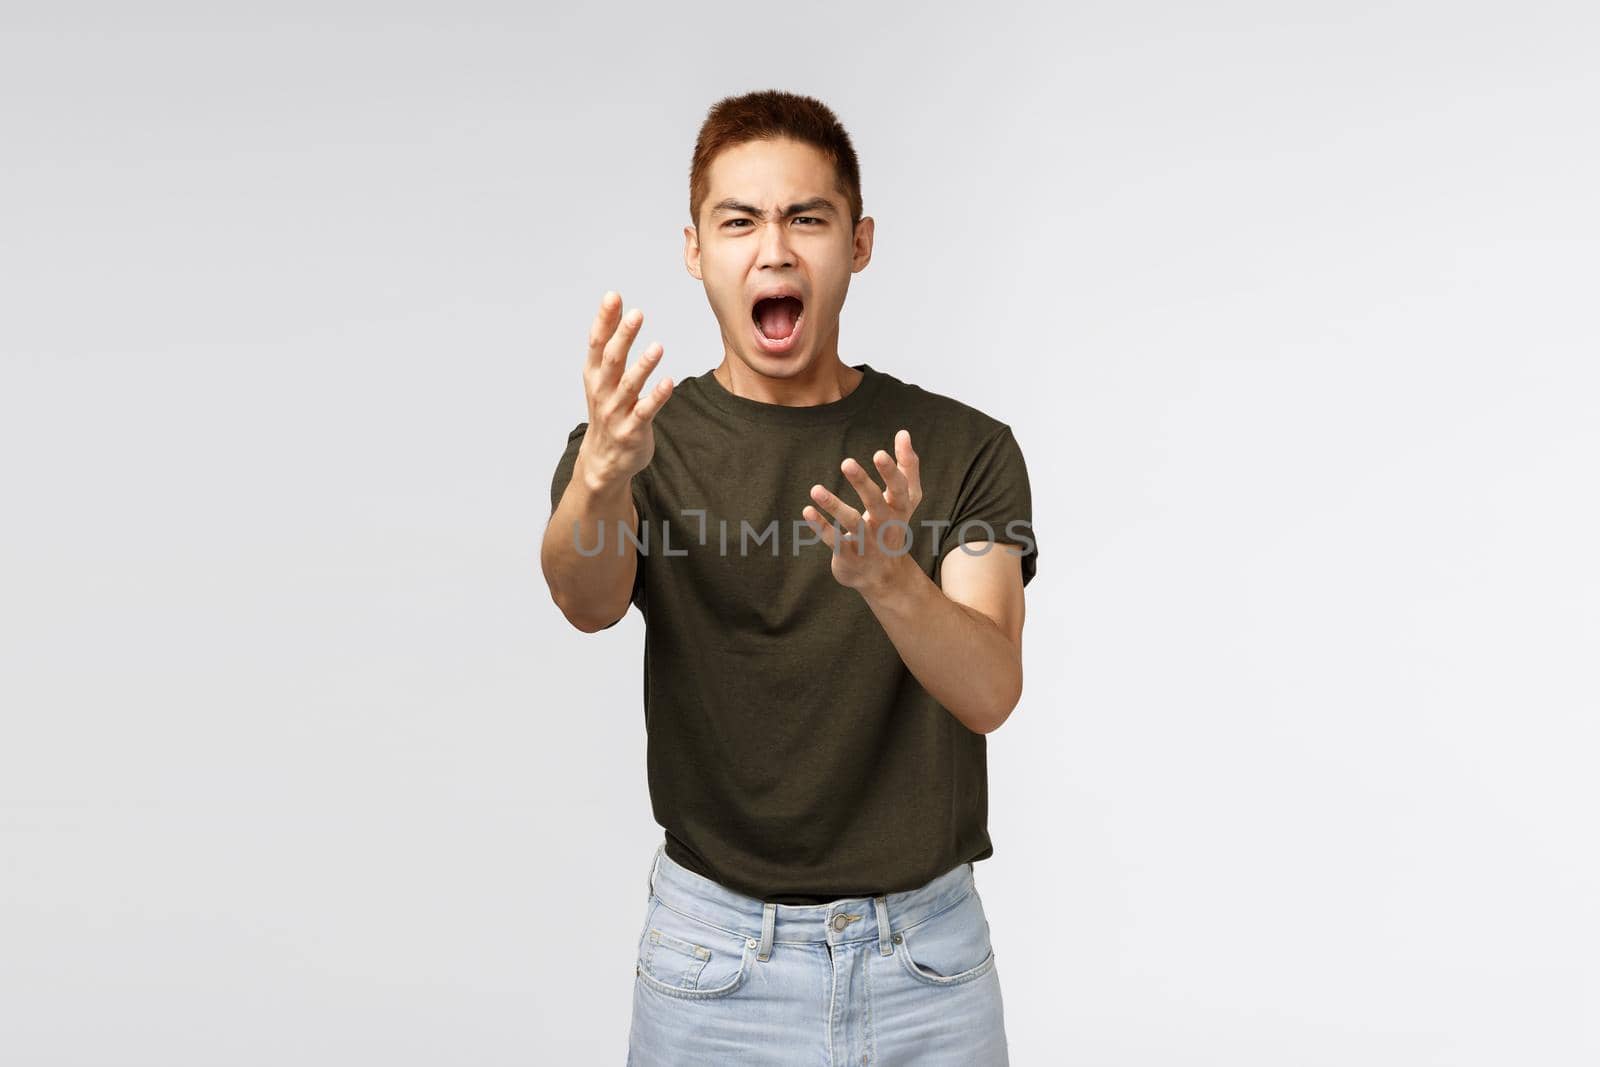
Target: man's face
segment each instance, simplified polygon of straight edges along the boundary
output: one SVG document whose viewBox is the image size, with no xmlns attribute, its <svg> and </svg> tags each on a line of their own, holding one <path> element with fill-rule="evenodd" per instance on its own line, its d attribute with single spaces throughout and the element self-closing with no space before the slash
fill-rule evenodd
<svg viewBox="0 0 1600 1067">
<path fill-rule="evenodd" d="M 685 227 L 685 261 L 691 274 L 702 281 L 721 329 L 727 357 L 738 357 L 759 374 L 780 378 L 807 377 L 812 366 L 837 359 L 838 325 L 851 274 L 864 268 L 870 259 L 873 223 L 868 217 L 852 228 L 847 200 L 838 189 L 834 166 L 818 149 L 786 139 L 746 143 L 720 152 L 709 168 L 708 194 L 701 205 L 698 226 Z"/>
</svg>

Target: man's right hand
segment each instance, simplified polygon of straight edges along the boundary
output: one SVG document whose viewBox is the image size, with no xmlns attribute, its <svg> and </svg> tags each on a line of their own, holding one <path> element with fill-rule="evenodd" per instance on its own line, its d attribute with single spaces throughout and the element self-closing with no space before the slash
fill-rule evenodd
<svg viewBox="0 0 1600 1067">
<path fill-rule="evenodd" d="M 661 344 L 653 342 L 633 365 L 624 370 L 630 347 L 642 326 L 643 312 L 635 307 L 624 317 L 620 293 L 607 291 L 591 327 L 583 376 L 589 415 L 588 424 L 578 457 L 578 471 L 591 489 L 600 490 L 625 482 L 648 466 L 654 452 L 653 417 L 671 396 L 673 385 L 670 377 L 659 381 L 641 400 L 640 389 L 664 352 Z"/>
</svg>

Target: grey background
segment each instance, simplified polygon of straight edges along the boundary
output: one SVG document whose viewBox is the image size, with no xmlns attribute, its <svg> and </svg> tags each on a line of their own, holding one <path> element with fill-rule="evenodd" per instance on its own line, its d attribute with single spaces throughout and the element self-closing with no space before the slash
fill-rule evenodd
<svg viewBox="0 0 1600 1067">
<path fill-rule="evenodd" d="M 844 7 L 431 5 L 7 5 L 0 20 L 0 511 L 0 1061 L 20 1065 L 621 1063 L 654 824 L 644 786 L 639 616 L 595 637 L 567 628 L 545 592 L 536 559 L 554 462 L 583 410 L 581 344 L 601 292 L 619 289 L 676 379 L 710 369 L 722 354 L 703 293 L 680 264 L 690 148 L 704 110 L 721 95 L 773 86 L 816 94 L 836 109 L 857 141 L 878 250 L 847 301 L 841 352 L 1008 420 L 1031 464 L 1042 567 L 1029 589 L 1025 698 L 990 742 L 993 858 L 981 864 L 1016 1064 L 1588 1064 L 1600 1056 L 1594 761 L 1599 732 L 1595 375 L 1597 21 L 1589 4 L 1347 3 Z"/>
</svg>

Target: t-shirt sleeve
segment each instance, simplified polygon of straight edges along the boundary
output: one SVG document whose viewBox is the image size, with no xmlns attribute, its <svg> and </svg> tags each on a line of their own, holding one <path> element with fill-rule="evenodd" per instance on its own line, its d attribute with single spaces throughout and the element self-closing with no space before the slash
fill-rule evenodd
<svg viewBox="0 0 1600 1067">
<path fill-rule="evenodd" d="M 1023 454 L 1009 426 L 1004 426 L 982 445 L 965 473 L 958 491 L 950 526 L 943 529 L 935 564 L 935 576 L 939 574 L 943 559 L 961 543 L 992 541 L 1018 545 L 1022 550 L 1021 571 L 1024 587 L 1033 578 L 1036 568 L 1037 546 L 1032 527 L 1031 487 Z M 990 547 L 989 552 L 1013 552 L 1017 549 Z"/>
<path fill-rule="evenodd" d="M 551 485 L 551 516 L 555 512 L 574 473 L 577 456 L 589 423 L 585 421 L 580 423 L 569 434 L 565 449 L 556 466 Z M 648 522 L 648 509 L 647 472 L 640 472 L 631 479 L 631 493 L 640 524 Z M 635 549 L 638 559 L 630 601 L 644 613 L 645 607 L 645 576 L 648 554 Z M 615 551 L 617 530 L 609 527 L 605 532 L 607 551 Z M 594 544 L 597 534 L 592 528 L 581 532 L 582 544 L 589 546 Z M 643 541 L 641 526 L 636 526 L 634 531 L 635 539 Z M 601 629 L 609 628 L 620 622 L 619 618 Z"/>
</svg>

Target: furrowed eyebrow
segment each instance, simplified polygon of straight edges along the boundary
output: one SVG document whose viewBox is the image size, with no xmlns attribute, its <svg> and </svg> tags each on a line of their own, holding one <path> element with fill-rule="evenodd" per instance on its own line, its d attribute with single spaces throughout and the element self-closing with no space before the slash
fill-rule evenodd
<svg viewBox="0 0 1600 1067">
<path fill-rule="evenodd" d="M 790 205 L 781 212 L 783 218 L 800 214 L 811 213 L 837 215 L 837 211 L 832 202 L 823 197 L 817 197 Z M 764 219 L 767 214 L 755 206 L 729 198 L 718 202 L 712 209 L 711 214 L 745 214 Z"/>
</svg>

